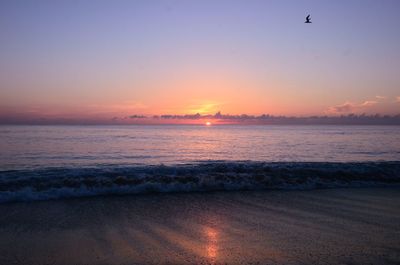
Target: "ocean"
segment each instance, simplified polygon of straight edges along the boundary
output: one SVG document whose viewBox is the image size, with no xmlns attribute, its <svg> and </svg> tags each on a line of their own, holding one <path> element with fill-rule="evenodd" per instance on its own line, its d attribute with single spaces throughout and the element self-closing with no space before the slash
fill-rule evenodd
<svg viewBox="0 0 400 265">
<path fill-rule="evenodd" d="M 293 189 L 396 184 L 400 181 L 400 126 L 394 126 L 251 126 L 229 125 L 210 126 L 192 125 L 134 125 L 130 126 L 0 126 L 0 202 L 24 200 L 37 200 L 110 194 L 124 194 L 153 192 L 255 189 Z"/>
</svg>

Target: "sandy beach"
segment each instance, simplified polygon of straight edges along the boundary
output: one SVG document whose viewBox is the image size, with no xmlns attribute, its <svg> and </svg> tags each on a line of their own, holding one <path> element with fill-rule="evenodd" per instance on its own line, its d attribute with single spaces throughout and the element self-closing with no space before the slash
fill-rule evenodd
<svg viewBox="0 0 400 265">
<path fill-rule="evenodd" d="M 335 189 L 304 191 L 255 191 L 163 194 L 97 197 L 54 201 L 6 203 L 0 205 L 0 264 L 190 264 L 400 264 L 400 188 L 361 188 L 356 189 Z"/>
</svg>

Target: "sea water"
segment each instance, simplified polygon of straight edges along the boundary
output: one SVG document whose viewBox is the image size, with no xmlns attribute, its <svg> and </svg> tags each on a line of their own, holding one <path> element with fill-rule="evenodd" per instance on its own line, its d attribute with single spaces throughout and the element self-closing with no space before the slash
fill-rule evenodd
<svg viewBox="0 0 400 265">
<path fill-rule="evenodd" d="M 148 126 L 133 125 L 131 126 L 0 126 L 0 201 L 40 199 L 116 193 L 130 193 L 203 190 L 270 188 L 301 188 L 358 185 L 362 183 L 397 183 L 400 179 L 400 126 L 250 126 L 228 125 L 213 126 L 190 125 L 168 125 Z"/>
</svg>

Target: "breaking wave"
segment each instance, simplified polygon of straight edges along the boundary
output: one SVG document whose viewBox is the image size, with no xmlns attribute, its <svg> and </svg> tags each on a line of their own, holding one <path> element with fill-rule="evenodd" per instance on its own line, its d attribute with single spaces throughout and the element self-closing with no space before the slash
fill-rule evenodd
<svg viewBox="0 0 400 265">
<path fill-rule="evenodd" d="M 296 189 L 373 186 L 400 185 L 400 162 L 361 162 L 341 163 L 319 162 L 267 162 L 245 161 L 207 161 L 188 164 L 172 165 L 105 166 L 86 168 L 49 168 L 25 170 L 16 170 L 0 171 L 0 202 L 42 200 L 113 194 L 137 194 L 157 192 L 180 192 L 203 191 L 232 190 Z"/>
</svg>

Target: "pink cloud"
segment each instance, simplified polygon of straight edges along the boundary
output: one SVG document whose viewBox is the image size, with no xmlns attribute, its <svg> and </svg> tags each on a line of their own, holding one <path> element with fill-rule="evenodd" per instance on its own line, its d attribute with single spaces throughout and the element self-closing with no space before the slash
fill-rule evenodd
<svg viewBox="0 0 400 265">
<path fill-rule="evenodd" d="M 368 100 L 366 101 L 361 104 L 360 105 L 360 106 L 367 107 L 373 106 L 377 104 L 379 102 L 375 101 Z"/>
<path fill-rule="evenodd" d="M 354 111 L 356 107 L 357 106 L 352 103 L 348 102 L 345 103 L 340 105 L 334 106 L 329 108 L 327 112 L 330 113 L 345 113 Z"/>
<path fill-rule="evenodd" d="M 360 111 L 362 111 L 378 104 L 380 102 L 373 100 L 366 100 L 365 102 L 359 103 L 346 102 L 342 104 L 331 107 L 330 106 L 326 112 L 326 113 L 330 114 L 347 113 L 352 113 Z"/>
</svg>

